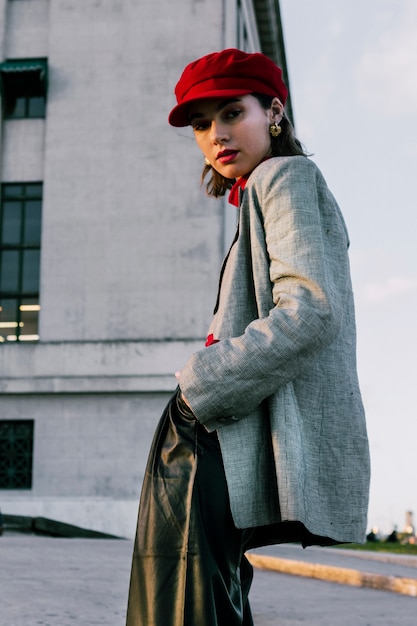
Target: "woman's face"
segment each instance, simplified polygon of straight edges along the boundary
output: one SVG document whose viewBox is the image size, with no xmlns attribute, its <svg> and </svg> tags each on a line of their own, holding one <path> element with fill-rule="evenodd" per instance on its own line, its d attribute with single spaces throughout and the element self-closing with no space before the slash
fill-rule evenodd
<svg viewBox="0 0 417 626">
<path fill-rule="evenodd" d="M 234 179 L 249 173 L 267 156 L 271 148 L 271 140 L 269 132 L 270 123 L 281 121 L 283 108 L 278 98 L 274 98 L 270 109 L 265 110 L 253 95 L 245 95 L 240 97 L 228 98 L 217 98 L 201 100 L 191 104 L 189 112 L 190 120 L 198 146 L 213 168 L 224 177 Z"/>
</svg>

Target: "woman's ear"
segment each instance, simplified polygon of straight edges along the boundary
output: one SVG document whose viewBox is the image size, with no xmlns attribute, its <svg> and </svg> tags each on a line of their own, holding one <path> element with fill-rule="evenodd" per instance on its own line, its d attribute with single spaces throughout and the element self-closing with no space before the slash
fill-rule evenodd
<svg viewBox="0 0 417 626">
<path fill-rule="evenodd" d="M 280 100 L 276 97 L 275 96 L 271 103 L 270 112 L 270 119 L 271 123 L 275 122 L 279 123 L 283 117 L 284 113 L 284 107 Z"/>
</svg>

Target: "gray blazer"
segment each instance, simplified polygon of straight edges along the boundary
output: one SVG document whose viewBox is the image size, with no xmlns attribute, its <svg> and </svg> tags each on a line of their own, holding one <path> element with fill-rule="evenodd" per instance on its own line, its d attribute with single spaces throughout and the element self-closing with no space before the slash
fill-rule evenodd
<svg viewBox="0 0 417 626">
<path fill-rule="evenodd" d="M 342 215 L 318 168 L 305 156 L 272 158 L 259 165 L 250 176 L 241 198 L 238 236 L 225 260 L 216 309 L 209 331 L 219 342 L 193 354 L 181 372 L 180 387 L 199 421 L 210 431 L 217 430 L 222 452 L 233 516 L 237 527 L 245 528 L 285 521 L 301 521 L 312 534 L 330 537 L 340 542 L 363 542 L 366 530 L 369 483 L 369 454 L 364 413 L 356 371 L 356 342 L 354 308 L 348 257 L 348 235 Z"/>
</svg>

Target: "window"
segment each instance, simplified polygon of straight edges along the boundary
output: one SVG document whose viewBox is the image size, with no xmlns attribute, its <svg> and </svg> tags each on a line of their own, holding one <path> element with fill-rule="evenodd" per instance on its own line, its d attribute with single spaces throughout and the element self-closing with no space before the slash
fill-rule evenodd
<svg viewBox="0 0 417 626">
<path fill-rule="evenodd" d="M 32 485 L 33 436 L 34 430 L 34 420 L 0 420 L 0 489 L 31 489 Z"/>
<path fill-rule="evenodd" d="M 47 59 L 20 59 L 18 60 L 8 60 L 0 64 L 0 80 L 2 92 L 3 108 L 4 119 L 44 118 L 46 110 L 47 72 Z"/>
<path fill-rule="evenodd" d="M 238 0 L 237 5 L 237 47 L 244 51 L 251 51 L 249 43 L 249 36 L 247 27 L 247 23 L 241 1 Z"/>
<path fill-rule="evenodd" d="M 34 183 L 13 183 L 3 184 L 1 188 L 0 227 L 0 342 L 13 341 L 31 341 L 38 340 L 39 292 L 42 200 L 42 182 Z"/>
</svg>

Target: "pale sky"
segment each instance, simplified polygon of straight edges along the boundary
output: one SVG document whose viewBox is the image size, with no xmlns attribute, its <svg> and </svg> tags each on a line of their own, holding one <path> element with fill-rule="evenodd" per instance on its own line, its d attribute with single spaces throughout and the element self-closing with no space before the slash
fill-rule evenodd
<svg viewBox="0 0 417 626">
<path fill-rule="evenodd" d="M 366 410 L 371 449 L 372 473 L 369 527 L 376 526 L 388 534 L 396 524 L 399 531 L 405 528 L 405 511 L 412 510 L 417 527 L 417 245 L 417 17 L 417 0 L 280 0 L 291 92 L 297 134 L 322 171 L 344 214 L 351 237 L 351 263 L 357 315 L 359 376 Z"/>
</svg>

